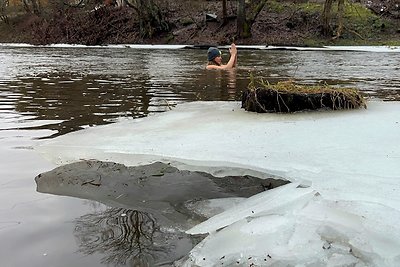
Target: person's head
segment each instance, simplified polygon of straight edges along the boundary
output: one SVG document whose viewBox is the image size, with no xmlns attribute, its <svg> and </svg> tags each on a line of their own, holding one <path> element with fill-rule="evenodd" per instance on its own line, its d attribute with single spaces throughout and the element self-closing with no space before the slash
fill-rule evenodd
<svg viewBox="0 0 400 267">
<path fill-rule="evenodd" d="M 210 47 L 207 53 L 208 61 L 217 64 L 215 65 L 220 65 L 222 64 L 222 60 L 221 53 L 219 49 L 215 47 Z"/>
</svg>

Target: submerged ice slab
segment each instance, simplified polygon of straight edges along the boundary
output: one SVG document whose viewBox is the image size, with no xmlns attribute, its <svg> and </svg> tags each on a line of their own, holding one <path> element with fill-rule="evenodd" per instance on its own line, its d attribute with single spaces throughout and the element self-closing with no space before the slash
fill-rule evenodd
<svg viewBox="0 0 400 267">
<path fill-rule="evenodd" d="M 283 177 L 295 183 L 283 187 L 281 192 L 275 196 L 279 201 L 273 202 L 273 193 L 263 193 L 241 201 L 230 209 L 218 214 L 188 231 L 193 234 L 211 232 L 180 264 L 204 266 L 216 266 L 221 258 L 227 264 L 252 258 L 254 266 L 273 266 L 302 264 L 306 266 L 351 266 L 355 263 L 364 266 L 400 266 L 400 260 L 400 193 L 400 102 L 369 102 L 367 110 L 304 112 L 292 114 L 256 114 L 241 110 L 239 102 L 194 102 L 178 105 L 174 110 L 140 119 L 125 120 L 109 125 L 89 128 L 45 142 L 37 148 L 46 158 L 60 164 L 89 159 L 118 162 L 130 166 L 147 164 L 160 161 L 182 169 L 206 171 L 218 176 L 251 174 L 265 179 L 270 174 Z M 298 188 L 296 183 L 310 188 Z M 217 247 L 222 242 L 227 245 Z M 297 191 L 305 193 L 296 195 Z"/>
</svg>

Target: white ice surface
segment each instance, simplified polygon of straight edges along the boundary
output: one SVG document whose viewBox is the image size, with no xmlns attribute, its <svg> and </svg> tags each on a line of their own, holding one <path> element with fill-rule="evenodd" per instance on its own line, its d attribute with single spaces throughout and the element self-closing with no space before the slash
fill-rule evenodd
<svg viewBox="0 0 400 267">
<path fill-rule="evenodd" d="M 0 47 L 42 47 L 65 48 L 118 48 L 123 48 L 146 49 L 182 49 L 188 47 L 190 47 L 190 45 L 160 45 L 138 44 L 126 44 L 104 45 L 92 45 L 70 44 L 60 44 L 38 45 L 34 45 L 26 43 L 0 43 Z"/>
<path fill-rule="evenodd" d="M 271 214 L 278 214 L 285 213 L 286 211 L 285 207 L 290 206 L 291 210 L 294 205 L 301 203 L 304 207 L 303 198 L 307 202 L 312 196 L 313 190 L 310 188 L 295 188 L 300 184 L 296 183 L 292 183 L 267 191 L 257 194 L 238 204 L 234 207 L 214 216 L 205 222 L 198 225 L 187 231 L 190 234 L 200 234 L 211 233 L 227 226 L 235 222 L 249 217 Z"/>
<path fill-rule="evenodd" d="M 247 198 L 241 197 L 232 197 L 230 198 L 219 198 L 215 199 L 197 200 L 185 203 L 185 207 L 193 212 L 194 212 L 204 217 L 209 218 L 220 213 L 233 207 L 235 207 L 241 202 Z"/>
<path fill-rule="evenodd" d="M 400 46 L 333 46 L 311 47 L 282 46 L 258 45 L 237 45 L 237 49 L 264 50 L 282 50 L 315 51 L 342 51 L 365 52 L 382 52 L 386 53 L 390 52 L 400 52 Z M 195 48 L 199 48 L 194 45 L 166 45 L 162 44 L 158 45 L 140 44 L 123 44 L 101 45 L 95 45 L 91 46 L 76 44 L 61 44 L 39 45 L 35 45 L 24 43 L 0 43 L 0 47 L 43 47 L 66 48 L 105 48 L 103 49 L 112 48 L 119 48 L 126 49 L 124 48 L 141 49 L 174 49 Z M 217 47 L 222 48 L 228 49 L 231 45 L 226 45 Z"/>
<path fill-rule="evenodd" d="M 295 183 L 245 199 L 233 207 L 188 230 L 188 233 L 211 233 L 190 254 L 180 265 L 219 266 L 222 260 L 226 265 L 239 263 L 248 266 L 252 263 L 257 266 L 353 266 L 400 266 L 400 162 L 400 102 L 369 102 L 368 109 L 327 112 L 302 112 L 294 114 L 257 114 L 244 111 L 237 102 L 194 102 L 180 105 L 171 111 L 135 120 L 123 120 L 114 124 L 90 128 L 46 141 L 38 149 L 47 158 L 58 163 L 66 163 L 83 159 L 93 159 L 113 161 L 129 165 L 147 164 L 158 160 L 168 162 L 180 168 L 207 171 L 215 175 L 238 174 L 258 174 L 261 178 L 273 174 L 303 185 L 310 185 L 310 188 L 297 188 Z"/>
<path fill-rule="evenodd" d="M 343 51 L 364 52 L 379 52 L 390 53 L 394 52 L 396 53 L 400 52 L 400 46 L 334 46 L 312 47 L 296 47 L 274 46 L 267 46 L 265 49 L 273 50 L 276 49 L 298 50 L 301 51 Z"/>
</svg>

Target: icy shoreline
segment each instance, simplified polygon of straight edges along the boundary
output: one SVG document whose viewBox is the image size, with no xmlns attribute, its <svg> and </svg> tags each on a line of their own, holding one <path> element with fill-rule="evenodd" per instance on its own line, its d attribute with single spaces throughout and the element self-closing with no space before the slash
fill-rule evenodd
<svg viewBox="0 0 400 267">
<path fill-rule="evenodd" d="M 194 102 L 180 105 L 172 111 L 134 120 L 122 120 L 115 124 L 90 128 L 47 141 L 37 148 L 48 159 L 59 164 L 63 164 L 85 159 L 93 159 L 116 162 L 131 166 L 146 164 L 157 161 L 165 162 L 182 169 L 199 170 L 221 175 L 236 173 L 240 175 L 271 173 L 310 187 L 298 188 L 295 183 L 256 195 L 243 201 L 239 205 L 213 217 L 188 231 L 192 234 L 211 233 L 180 264 L 204 266 L 216 266 L 223 261 L 225 265 L 237 263 L 258 266 L 302 264 L 306 266 L 316 265 L 337 266 L 398 266 L 400 262 L 400 193 L 400 147 L 398 140 L 400 132 L 400 102 L 369 102 L 367 110 L 360 110 L 287 114 L 257 114 L 245 112 L 237 102 Z"/>
<path fill-rule="evenodd" d="M 237 45 L 238 49 L 259 50 L 282 50 L 305 51 L 329 51 L 352 52 L 372 52 L 395 53 L 400 53 L 400 46 L 332 46 L 310 47 L 283 46 L 263 45 Z M 124 44 L 102 45 L 95 45 L 91 46 L 78 44 L 61 44 L 39 45 L 35 45 L 24 43 L 0 43 L 0 47 L 19 47 L 24 48 L 35 47 L 58 48 L 94 48 L 98 49 L 101 48 L 108 49 L 106 48 L 123 49 L 129 48 L 134 49 L 204 49 L 208 48 L 208 45 L 167 45 L 159 44 L 161 45 L 138 44 Z M 218 48 L 227 49 L 231 46 L 218 46 Z"/>
</svg>

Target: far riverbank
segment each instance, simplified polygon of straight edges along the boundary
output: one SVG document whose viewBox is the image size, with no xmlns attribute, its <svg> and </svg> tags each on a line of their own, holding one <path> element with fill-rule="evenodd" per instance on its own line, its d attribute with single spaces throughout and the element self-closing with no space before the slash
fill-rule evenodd
<svg viewBox="0 0 400 267">
<path fill-rule="evenodd" d="M 379 1 L 358 2 L 346 1 L 344 13 L 344 28 L 338 35 L 338 14 L 334 6 L 332 11 L 331 34 L 322 34 L 322 19 L 323 1 L 267 1 L 257 16 L 251 28 L 251 35 L 245 38 L 238 37 L 237 28 L 237 1 L 227 1 L 227 18 L 223 19 L 221 1 L 195 1 L 179 0 L 177 1 L 165 1 L 161 8 L 164 28 L 153 28 L 150 32 L 144 33 L 135 9 L 128 6 L 120 7 L 97 4 L 93 7 L 69 8 L 64 5 L 60 7 L 45 6 L 39 15 L 28 13 L 16 7 L 7 14 L 7 20 L 0 22 L 0 43 L 54 44 L 58 43 L 92 45 L 121 44 L 138 44 L 221 45 L 230 44 L 233 40 L 236 44 L 247 45 L 270 45 L 316 47 L 324 45 L 361 45 L 365 46 L 376 45 L 400 45 L 400 7 L 384 5 Z"/>
</svg>

